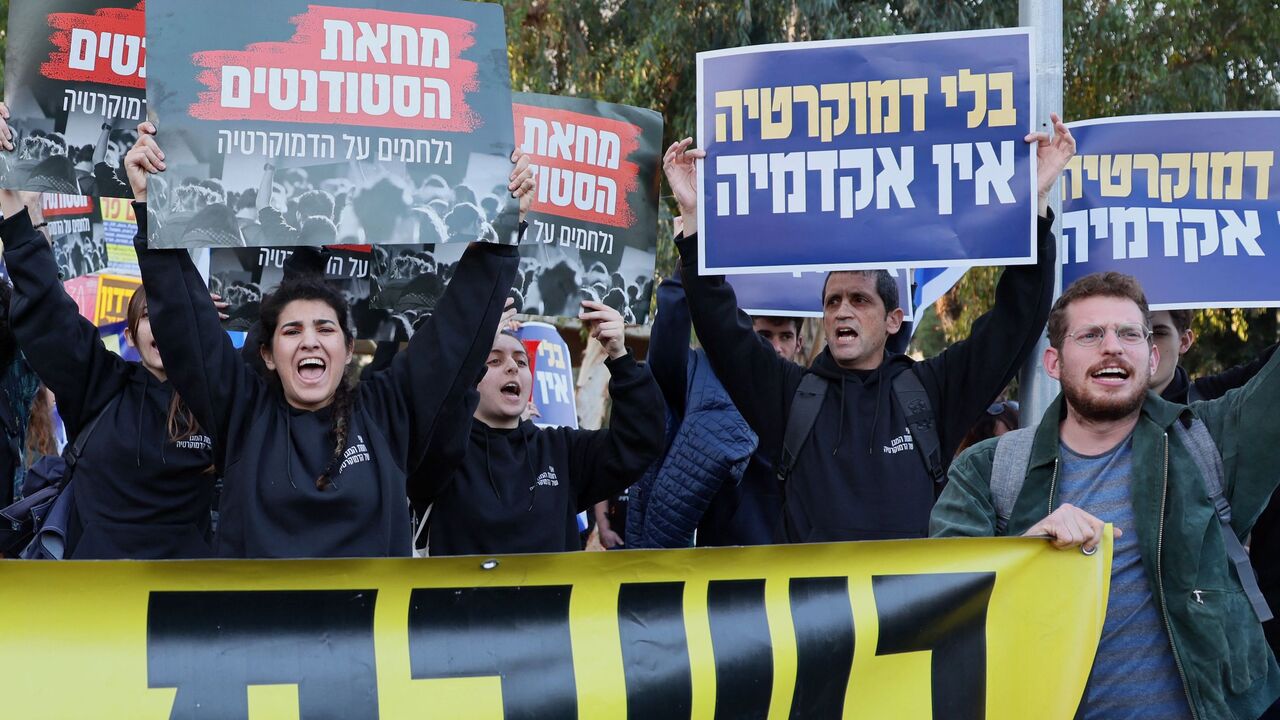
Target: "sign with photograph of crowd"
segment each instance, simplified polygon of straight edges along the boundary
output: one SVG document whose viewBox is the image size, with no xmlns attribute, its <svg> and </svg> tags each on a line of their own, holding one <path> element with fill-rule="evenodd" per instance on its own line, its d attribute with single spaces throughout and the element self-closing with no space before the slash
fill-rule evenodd
<svg viewBox="0 0 1280 720">
<path fill-rule="evenodd" d="M 129 193 L 124 178 L 123 158 L 136 139 L 136 125 L 146 117 L 147 46 L 144 37 L 144 2 L 137 0 L 10 0 L 5 65 L 5 100 L 10 111 L 9 124 L 14 133 L 15 152 L 0 154 L 0 185 L 9 188 L 61 194 L 101 197 L 126 197 Z"/>
<path fill-rule="evenodd" d="M 340 0 L 320 5 L 301 0 L 224 0 L 151 0 L 147 7 L 148 53 L 153 60 L 147 83 L 167 169 L 150 180 L 148 239 L 159 247 L 367 244 L 430 244 L 469 241 L 516 243 L 518 207 L 507 188 L 514 143 L 504 21 L 500 5 L 452 0 Z"/>
<path fill-rule="evenodd" d="M 521 254 L 524 259 L 517 285 L 521 307 L 528 314 L 576 317 L 581 299 L 602 302 L 619 311 L 629 323 L 645 323 L 649 312 L 656 256 L 657 206 L 663 123 L 661 115 L 651 110 L 579 98 L 520 93 L 513 96 L 517 145 L 530 155 L 538 185 Z"/>
</svg>

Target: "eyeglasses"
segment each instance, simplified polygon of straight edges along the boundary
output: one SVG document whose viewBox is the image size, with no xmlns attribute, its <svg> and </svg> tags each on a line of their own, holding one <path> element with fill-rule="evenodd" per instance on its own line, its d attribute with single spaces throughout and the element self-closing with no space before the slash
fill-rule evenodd
<svg viewBox="0 0 1280 720">
<path fill-rule="evenodd" d="M 1137 345 L 1146 341 L 1151 335 L 1151 330 L 1142 324 L 1134 323 L 1125 323 L 1111 326 L 1118 340 L 1122 343 L 1128 345 Z M 1107 327 L 1095 325 L 1088 325 L 1066 335 L 1082 347 L 1094 347 L 1099 345 L 1105 337 Z"/>
</svg>

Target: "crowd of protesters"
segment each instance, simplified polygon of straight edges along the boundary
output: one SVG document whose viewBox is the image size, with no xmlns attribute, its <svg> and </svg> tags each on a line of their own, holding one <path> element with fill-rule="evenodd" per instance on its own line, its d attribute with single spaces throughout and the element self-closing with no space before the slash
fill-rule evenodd
<svg viewBox="0 0 1280 720">
<path fill-rule="evenodd" d="M 647 548 L 996 535 L 1048 536 L 1056 547 L 1094 553 L 1108 521 L 1114 525 L 1115 559 L 1102 638 L 1079 718 L 1257 718 L 1280 696 L 1280 668 L 1265 645 L 1266 596 L 1278 587 L 1271 496 L 1280 480 L 1280 428 L 1270 410 L 1280 401 L 1274 346 L 1254 362 L 1212 378 L 1190 378 L 1177 362 L 1195 340 L 1185 311 L 1151 313 L 1135 279 L 1114 273 L 1087 276 L 1053 299 L 1055 248 L 1048 196 L 1076 149 L 1070 131 L 1055 114 L 1050 131 L 1027 135 L 1038 157 L 1038 263 L 1004 270 L 990 311 L 974 323 L 971 337 L 918 361 L 887 349 L 904 322 L 895 279 L 884 271 L 832 271 L 823 285 L 822 348 L 806 366 L 800 320 L 746 316 L 723 276 L 699 275 L 696 236 L 678 234 L 679 266 L 661 285 L 647 364 L 625 346 L 625 325 L 645 316 L 648 278 L 627 278 L 602 266 L 556 270 L 574 275 L 564 287 L 512 245 L 491 242 L 503 192 L 518 200 L 522 222 L 537 188 L 526 155 L 516 150 L 508 185 L 479 194 L 432 175 L 415 188 L 386 175 L 361 187 L 267 164 L 255 192 L 229 192 L 213 181 L 163 182 L 164 140 L 148 122 L 127 136 L 105 126 L 79 184 L 121 182 L 135 202 L 142 287 L 129 302 L 126 337 L 142 359 L 131 363 L 108 351 L 59 282 L 56 257 L 42 232 L 39 194 L 0 190 L 0 233 L 12 288 L 0 287 L 0 381 L 4 502 L 30 495 L 40 462 L 59 459 L 50 398 L 70 441 L 58 485 L 75 491 L 64 556 L 97 559 L 352 557 L 560 552 L 583 548 L 576 516 L 630 489 L 624 512 L 598 507 L 607 547 Z M 186 250 L 150 248 L 147 205 L 168 204 L 167 221 L 210 246 L 314 246 L 389 238 L 411 247 L 375 246 L 373 300 L 399 309 L 408 345 L 383 344 L 373 366 L 354 378 L 351 299 L 325 279 L 323 255 L 299 250 L 278 287 L 255 298 L 259 309 L 243 351 L 223 332 L 225 298 L 211 293 Z M 575 313 L 605 354 L 613 416 L 603 431 L 539 428 L 529 419 L 532 372 L 527 347 L 512 333 L 517 307 Z M 1063 391 L 1042 418 L 1019 417 L 1018 403 L 1003 398 L 1012 377 L 1028 360 L 1047 325 L 1050 344 L 1041 360 Z M 697 151 L 686 139 L 668 147 L 663 164 L 685 228 L 698 228 Z M 0 123 L 4 162 L 33 164 L 85 155 L 48 136 L 15 137 Z M 1251 531 L 1261 583 L 1235 563 Z M 472 240 L 458 259 L 443 260 L 424 244 Z"/>
</svg>

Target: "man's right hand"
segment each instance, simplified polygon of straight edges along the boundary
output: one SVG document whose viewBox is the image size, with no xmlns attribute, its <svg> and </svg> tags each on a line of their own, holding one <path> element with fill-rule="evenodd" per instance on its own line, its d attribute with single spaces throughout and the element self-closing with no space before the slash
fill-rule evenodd
<svg viewBox="0 0 1280 720">
<path fill-rule="evenodd" d="M 0 103 L 0 149 L 7 151 L 12 151 L 16 148 L 13 142 L 13 133 L 7 122 L 10 116 L 10 113 L 5 103 Z"/>
<path fill-rule="evenodd" d="M 1049 536 L 1055 548 L 1064 549 L 1079 546 L 1088 554 L 1093 554 L 1102 538 L 1105 523 L 1092 515 L 1073 505 L 1065 503 L 1049 515 L 1034 525 L 1024 533 L 1023 537 L 1040 536 Z M 1123 534 L 1120 528 L 1113 527 L 1113 538 L 1119 538 Z"/>
<path fill-rule="evenodd" d="M 663 163 L 664 172 L 678 204 L 683 220 L 683 227 L 686 232 L 696 232 L 698 225 L 698 200 L 696 160 L 706 157 L 706 153 L 702 149 L 689 149 L 693 142 L 693 138 L 687 138 L 671 145 L 664 154 Z"/>
<path fill-rule="evenodd" d="M 150 174 L 165 171 L 164 155 L 155 140 L 156 128 L 151 122 L 143 122 L 137 126 L 138 140 L 126 156 L 126 171 L 135 201 L 146 202 L 148 178 Z"/>
</svg>

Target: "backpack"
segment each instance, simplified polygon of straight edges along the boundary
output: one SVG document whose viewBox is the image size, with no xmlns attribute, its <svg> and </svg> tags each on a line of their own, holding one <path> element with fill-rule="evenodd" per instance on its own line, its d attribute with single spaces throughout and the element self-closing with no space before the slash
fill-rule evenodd
<svg viewBox="0 0 1280 720">
<path fill-rule="evenodd" d="M 915 372 L 908 368 L 892 379 L 893 392 L 906 415 L 907 424 L 916 448 L 935 483 L 940 486 L 946 479 L 945 468 L 942 461 L 941 448 L 934 415 L 927 393 Z M 802 378 L 794 396 L 784 433 L 782 454 L 776 469 L 778 479 L 785 483 L 791 474 L 800 451 L 809 437 L 830 383 L 815 373 L 807 372 Z"/>
<path fill-rule="evenodd" d="M 39 473 L 48 479 L 48 484 L 19 501 L 0 510 L 0 552 L 9 558 L 20 547 L 19 557 L 26 559 L 64 559 L 67 536 L 74 510 L 74 493 L 71 486 L 73 472 L 89 438 L 101 419 L 118 401 L 120 395 L 116 395 L 81 430 L 73 442 L 66 447 L 60 458 L 44 458 L 31 469 L 40 468 Z"/>
<path fill-rule="evenodd" d="M 1174 423 L 1174 435 L 1190 453 L 1204 481 L 1209 498 L 1214 506 L 1228 559 L 1234 567 L 1259 622 L 1271 621 L 1273 615 L 1260 589 L 1247 553 L 1232 527 L 1231 506 L 1222 493 L 1225 473 L 1220 453 L 1203 421 L 1193 416 L 1189 427 L 1180 422 Z M 996 511 L 996 534 L 1005 533 L 1015 503 L 1024 482 L 1037 425 L 1005 433 L 997 440 L 990 480 L 992 501 Z"/>
</svg>

